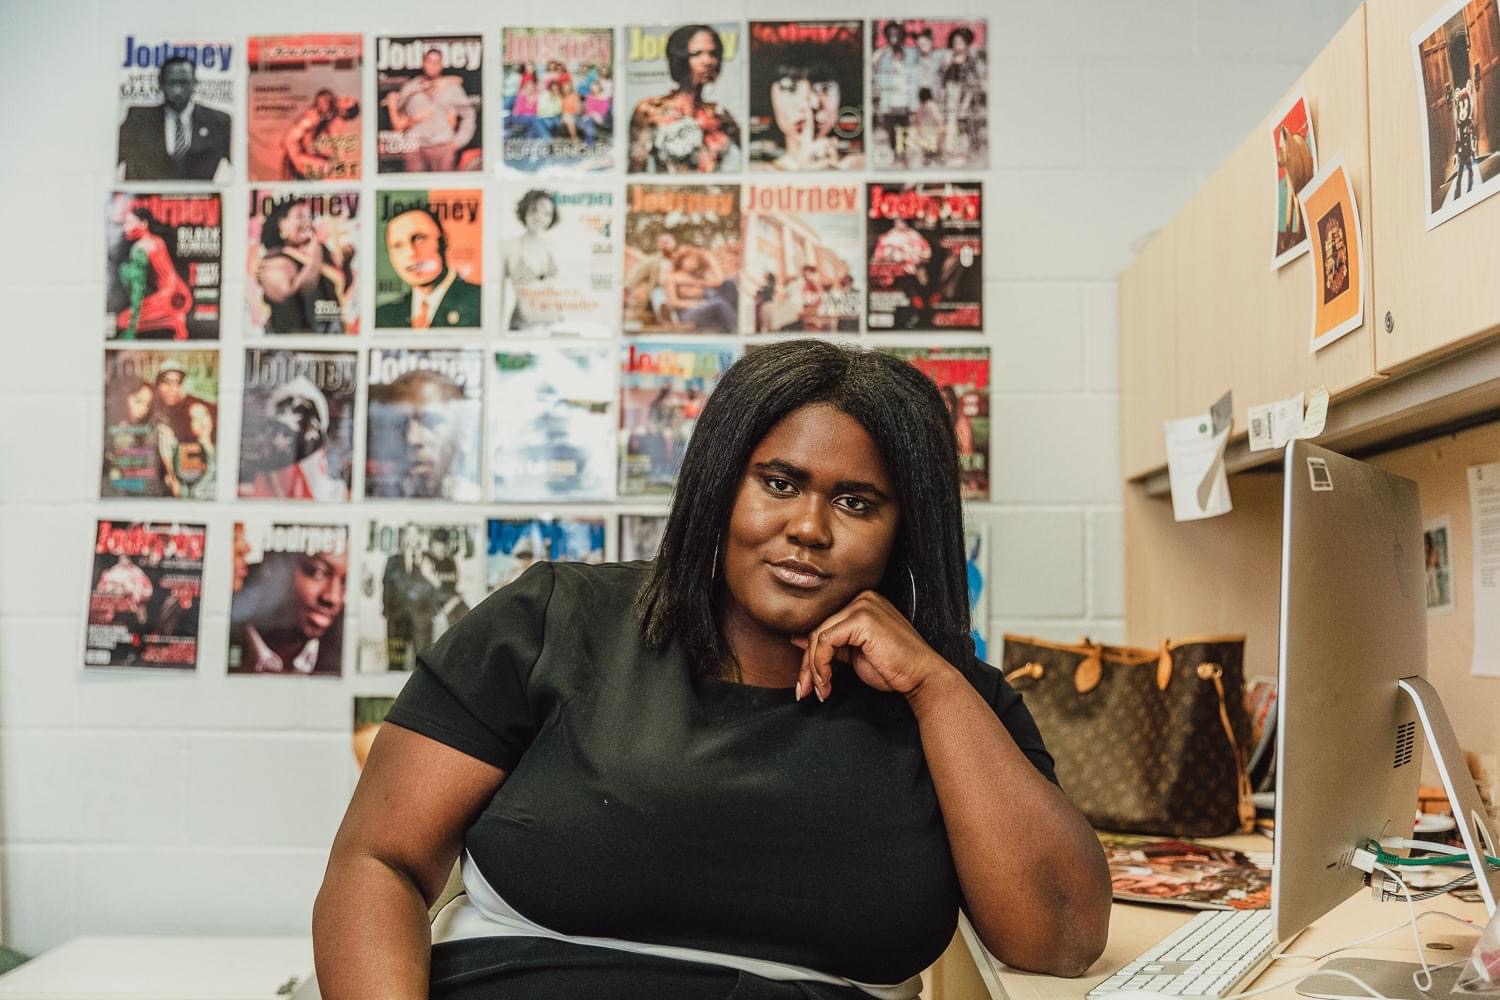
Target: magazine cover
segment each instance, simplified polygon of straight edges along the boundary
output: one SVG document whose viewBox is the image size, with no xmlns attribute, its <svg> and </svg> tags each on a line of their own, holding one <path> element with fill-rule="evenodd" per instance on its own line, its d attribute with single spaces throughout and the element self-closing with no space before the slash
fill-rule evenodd
<svg viewBox="0 0 1500 1000">
<path fill-rule="evenodd" d="M 342 525 L 235 522 L 233 540 L 228 662 L 228 673 L 271 673 L 339 676 L 342 671 L 342 643 L 349 551 L 348 528 Z"/>
<path fill-rule="evenodd" d="M 365 488 L 367 498 L 427 498 L 474 503 L 480 499 L 481 432 L 483 400 L 483 357 L 480 349 L 420 350 L 374 348 L 370 353 Z"/>
<path fill-rule="evenodd" d="M 353 352 L 295 351 L 252 348 L 245 350 L 238 495 L 243 498 L 271 498 L 342 503 L 350 499 L 353 464 L 354 415 L 358 356 Z"/>
<path fill-rule="evenodd" d="M 118 140 L 116 178 L 122 181 L 217 181 L 225 184 L 232 178 L 231 127 L 235 109 L 234 82 L 239 56 L 235 43 L 224 41 L 168 41 L 157 35 L 126 35 L 120 72 Z"/>
<path fill-rule="evenodd" d="M 866 241 L 868 257 L 868 327 L 871 331 L 912 330 L 974 331 L 983 330 L 982 219 L 981 183 L 973 182 L 896 185 L 868 184 Z"/>
<path fill-rule="evenodd" d="M 122 340 L 216 340 L 220 337 L 222 224 L 220 195 L 216 192 L 199 194 L 129 193 L 116 192 L 109 196 L 106 217 L 107 263 L 106 338 Z"/>
<path fill-rule="evenodd" d="M 435 524 L 404 521 L 371 520 L 361 562 L 361 598 L 358 667 L 361 672 L 409 671 L 415 668 L 416 655 L 444 633 L 485 596 L 485 554 L 481 547 L 480 522 Z"/>
<path fill-rule="evenodd" d="M 312 34 L 285 36 L 251 36 L 248 40 L 248 181 L 353 181 L 361 177 L 361 152 L 362 34 Z"/>
<path fill-rule="evenodd" d="M 1446 0 L 1411 37 L 1419 99 L 1425 154 L 1423 160 L 1427 195 L 1424 206 L 1426 228 L 1430 230 L 1500 191 L 1500 68 L 1500 0 Z"/>
<path fill-rule="evenodd" d="M 750 21 L 749 108 L 750 160 L 752 170 L 860 170 L 865 168 L 864 130 L 864 21 Z"/>
<path fill-rule="evenodd" d="M 987 22 L 983 19 L 955 20 L 873 20 L 871 65 L 872 115 L 870 138 L 871 159 L 875 169 L 982 168 L 988 167 L 987 66 Z"/>
<path fill-rule="evenodd" d="M 965 526 L 965 543 L 970 612 L 971 632 L 977 658 L 983 661 L 987 660 L 989 628 L 989 590 L 988 586 L 989 540 L 988 526 L 984 524 L 970 524 Z"/>
<path fill-rule="evenodd" d="M 625 345 L 622 354 L 620 421 L 620 464 L 619 491 L 620 495 L 665 494 L 670 493 L 697 418 L 722 373 L 738 358 L 738 348 L 679 343 L 642 342 Z"/>
<path fill-rule="evenodd" d="M 414 330 L 481 327 L 483 233 L 483 192 L 478 189 L 458 190 L 387 190 L 375 192 L 375 203 L 379 237 L 376 241 L 375 298 L 375 325 L 377 329 Z"/>
<path fill-rule="evenodd" d="M 626 193 L 624 308 L 624 328 L 627 333 L 735 333 L 738 327 L 738 293 L 736 285 L 741 266 L 740 188 L 738 184 L 686 185 L 629 184 Z"/>
<path fill-rule="evenodd" d="M 374 740 L 395 700 L 392 696 L 354 696 L 353 701 L 352 748 L 358 771 L 362 771 Z"/>
<path fill-rule="evenodd" d="M 357 334 L 360 328 L 356 262 L 359 248 L 358 212 L 360 192 L 290 192 L 283 190 L 251 189 L 247 237 L 247 272 L 248 334 Z"/>
<path fill-rule="evenodd" d="M 630 111 L 627 172 L 648 174 L 737 172 L 744 168 L 744 139 L 740 128 L 745 116 L 743 24 L 733 23 L 636 26 L 626 27 L 625 102 Z"/>
<path fill-rule="evenodd" d="M 483 169 L 482 82 L 483 38 L 478 35 L 454 36 L 378 36 L 375 40 L 375 69 L 378 106 L 377 143 L 377 168 L 379 173 L 410 173 L 476 171 Z"/>
<path fill-rule="evenodd" d="M 195 669 L 197 661 L 202 576 L 206 526 L 195 524 L 99 520 L 96 525 L 84 664 L 90 667 L 162 667 Z"/>
<path fill-rule="evenodd" d="M 1248 910 L 1269 907 L 1271 896 L 1271 872 L 1268 857 L 1252 857 L 1237 851 L 1188 841 L 1106 833 L 1098 833 L 1109 865 L 1114 898 L 1121 901 L 1173 905 L 1194 909 Z"/>
<path fill-rule="evenodd" d="M 861 273 L 862 242 L 859 183 L 854 182 L 802 185 L 745 183 L 742 207 L 744 222 L 743 274 L 740 279 L 740 329 L 758 332 L 857 332 L 862 309 L 861 294 L 855 276 Z"/>
<path fill-rule="evenodd" d="M 100 497 L 173 497 L 187 499 L 214 499 L 217 480 L 218 355 L 216 351 L 170 351 L 106 350 L 104 360 L 104 426 Z"/>
<path fill-rule="evenodd" d="M 536 501 L 610 499 L 614 484 L 614 427 L 609 410 L 613 391 L 612 351 L 609 345 L 545 346 L 528 351 L 494 353 L 495 379 L 492 392 L 498 404 L 492 408 L 490 423 L 492 498 L 497 501 Z"/>
<path fill-rule="evenodd" d="M 613 333 L 617 322 L 616 261 L 617 233 L 615 188 L 602 185 L 562 184 L 550 180 L 544 185 L 506 185 L 499 217 L 504 331 L 525 335 L 605 337 Z"/>
<path fill-rule="evenodd" d="M 563 28 L 505 27 L 502 31 L 502 57 L 504 74 L 503 161 L 508 168 L 529 172 L 558 167 L 589 171 L 611 169 L 614 165 L 614 138 L 613 79 L 614 28 Z"/>
<path fill-rule="evenodd" d="M 620 561 L 653 560 L 659 547 L 666 520 L 665 514 L 621 514 L 618 520 L 619 557 Z"/>
<path fill-rule="evenodd" d="M 597 564 L 604 561 L 605 525 L 601 518 L 560 518 L 542 517 L 533 519 L 489 519 L 488 524 L 487 589 L 492 592 L 513 581 L 532 563 L 541 560 L 584 562 Z"/>
<path fill-rule="evenodd" d="M 1272 130 L 1272 145 L 1275 158 L 1277 203 L 1272 263 L 1273 269 L 1279 268 L 1307 251 L 1308 247 L 1307 234 L 1296 195 L 1317 172 L 1317 154 L 1311 112 L 1305 96 L 1299 89 L 1279 117 Z"/>
<path fill-rule="evenodd" d="M 962 496 L 966 499 L 989 499 L 990 389 L 990 349 L 986 347 L 934 347 L 930 348 L 882 348 L 882 352 L 904 359 L 927 375 L 938 387 L 949 410 L 958 444 Z"/>
</svg>

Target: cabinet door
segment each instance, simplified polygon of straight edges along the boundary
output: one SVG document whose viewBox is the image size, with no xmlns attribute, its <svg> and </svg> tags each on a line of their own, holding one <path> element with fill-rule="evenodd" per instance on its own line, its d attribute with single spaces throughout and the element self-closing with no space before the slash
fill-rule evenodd
<svg viewBox="0 0 1500 1000">
<path fill-rule="evenodd" d="M 1368 220 L 1371 188 L 1368 149 L 1364 10 L 1360 9 L 1350 18 L 1294 85 L 1215 173 L 1182 214 L 1192 233 L 1181 273 L 1185 300 L 1178 371 L 1179 398 L 1189 413 L 1205 411 L 1226 389 L 1234 389 L 1236 437 L 1248 432 L 1248 406 L 1285 398 L 1324 383 L 1335 399 L 1375 379 L 1371 284 L 1365 282 L 1365 324 L 1314 354 L 1310 349 L 1316 275 L 1315 260 L 1309 252 L 1275 270 L 1270 266 L 1277 207 L 1275 155 L 1272 136 L 1282 110 L 1297 91 L 1305 95 L 1312 117 L 1319 167 L 1334 155 L 1342 156 L 1354 187 L 1357 210 Z"/>
<path fill-rule="evenodd" d="M 1158 232 L 1120 276 L 1118 305 L 1121 382 L 1121 459 L 1123 475 L 1132 478 L 1150 473 L 1166 464 L 1162 422 L 1176 415 L 1177 305 L 1176 269 L 1179 257 L 1171 229 Z"/>
<path fill-rule="evenodd" d="M 1377 199 L 1373 216 L 1373 268 L 1377 333 L 1376 358 L 1380 372 L 1395 373 L 1474 343 L 1500 328 L 1500 196 L 1477 200 L 1486 184 L 1500 186 L 1500 4 L 1493 0 L 1476 0 L 1456 9 L 1433 0 L 1370 0 L 1367 6 L 1372 180 Z M 1429 213 L 1452 197 L 1458 135 L 1452 93 L 1467 82 L 1474 97 L 1473 131 L 1480 167 L 1470 196 L 1477 202 L 1429 230 Z M 1447 10 L 1452 15 L 1442 24 L 1430 25 Z"/>
</svg>

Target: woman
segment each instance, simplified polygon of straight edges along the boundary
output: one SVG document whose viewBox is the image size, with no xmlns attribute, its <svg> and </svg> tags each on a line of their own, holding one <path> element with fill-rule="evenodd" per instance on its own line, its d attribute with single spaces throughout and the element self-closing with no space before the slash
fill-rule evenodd
<svg viewBox="0 0 1500 1000">
<path fill-rule="evenodd" d="M 159 496 L 165 493 L 164 472 L 159 449 L 156 444 L 157 430 L 152 416 L 155 394 L 152 384 L 134 374 L 109 379 L 106 392 L 102 483 L 104 496 Z"/>
<path fill-rule="evenodd" d="M 130 246 L 126 259 L 119 267 L 120 280 L 129 297 L 130 305 L 116 315 L 116 335 L 119 339 L 130 340 L 148 332 L 167 333 L 175 340 L 188 340 L 189 334 L 186 319 L 193 300 L 191 291 L 178 273 L 173 256 L 162 236 L 158 234 L 156 220 L 145 207 L 134 207 L 124 214 L 122 236 Z"/>
<path fill-rule="evenodd" d="M 515 215 L 525 228 L 523 234 L 502 243 L 502 281 L 508 282 L 509 294 L 513 303 L 508 328 L 514 331 L 546 326 L 562 317 L 554 296 L 548 296 L 548 290 L 557 288 L 554 282 L 559 273 L 551 242 L 544 234 L 559 223 L 557 200 L 552 192 L 541 189 L 527 190 L 517 204 Z"/>
<path fill-rule="evenodd" d="M 669 74 L 676 86 L 669 94 L 646 97 L 635 105 L 630 124 L 629 173 L 708 173 L 740 169 L 740 129 L 728 109 L 717 102 L 706 100 L 703 91 L 719 79 L 724 57 L 724 45 L 718 33 L 706 24 L 692 24 L 679 27 L 668 36 L 665 48 Z"/>
<path fill-rule="evenodd" d="M 1051 780 L 1051 760 L 1017 695 L 971 653 L 956 450 L 941 397 L 931 382 L 900 360 L 805 339 L 758 348 L 730 367 L 706 405 L 682 466 L 679 485 L 655 562 L 586 567 L 542 562 L 472 612 L 424 654 L 377 739 L 336 841 L 313 917 L 318 977 L 326 1000 L 376 994 L 453 998 L 786 996 L 827 998 L 914 997 L 922 970 L 948 946 L 962 905 L 988 948 L 1012 967 L 1080 975 L 1103 950 L 1111 896 L 1102 851 L 1087 824 Z M 462 847 L 468 898 L 440 914 L 430 950 L 426 913 Z"/>
<path fill-rule="evenodd" d="M 942 82 L 945 100 L 945 155 L 961 160 L 980 152 L 981 146 L 977 130 L 984 119 L 987 72 L 982 54 L 974 50 L 974 32 L 967 27 L 961 26 L 951 32 L 949 38 L 949 57 L 942 71 Z"/>
<path fill-rule="evenodd" d="M 845 142 L 834 133 L 843 109 L 839 66 L 830 63 L 826 48 L 808 43 L 784 46 L 773 58 L 768 91 L 752 94 L 751 118 L 770 119 L 765 137 L 759 140 L 752 158 L 761 164 L 758 168 L 789 171 L 820 170 L 857 170 L 865 167 L 862 153 L 844 150 Z"/>
</svg>

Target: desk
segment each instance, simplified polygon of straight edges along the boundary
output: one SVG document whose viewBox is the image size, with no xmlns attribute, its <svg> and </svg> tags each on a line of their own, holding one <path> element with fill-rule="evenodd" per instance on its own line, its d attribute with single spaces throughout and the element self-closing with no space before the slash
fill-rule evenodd
<svg viewBox="0 0 1500 1000">
<path fill-rule="evenodd" d="M 284 1000 L 285 994 L 277 992 L 293 977 L 306 978 L 312 971 L 311 940 L 301 937 L 86 936 L 73 939 L 0 977 L 0 1000 Z"/>
<path fill-rule="evenodd" d="M 1144 951 L 1193 917 L 1197 912 L 1174 907 L 1115 902 L 1111 911 L 1109 940 L 1105 952 L 1084 977 L 1072 980 L 1026 973 L 1004 967 L 985 952 L 966 920 L 961 919 L 959 935 L 927 976 L 932 987 L 923 995 L 930 1000 L 1060 1000 L 1080 997 Z M 1323 953 L 1400 922 L 1401 930 L 1346 955 L 1416 963 L 1405 900 L 1381 904 L 1374 901 L 1368 890 L 1362 890 L 1297 937 L 1287 949 L 1297 953 Z M 1465 904 L 1448 894 L 1416 904 L 1419 911 L 1438 909 L 1477 922 L 1472 932 L 1448 920 L 1424 920 L 1419 926 L 1424 945 L 1436 942 L 1453 945 L 1452 950 L 1427 950 L 1427 961 L 1436 965 L 1467 957 L 1485 923 L 1484 904 Z M 1268 985 L 1318 967 L 1318 962 L 1283 961 L 1272 964 L 1246 987 Z M 1269 842 L 1257 835 L 1213 839 L 1209 842 L 1246 851 L 1265 851 Z M 1291 985 L 1264 995 L 1269 1000 L 1293 1000 L 1299 996 Z"/>
</svg>

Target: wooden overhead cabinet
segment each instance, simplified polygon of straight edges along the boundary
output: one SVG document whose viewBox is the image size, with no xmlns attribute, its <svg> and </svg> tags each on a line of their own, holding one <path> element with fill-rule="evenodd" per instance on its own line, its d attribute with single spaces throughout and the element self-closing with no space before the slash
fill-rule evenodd
<svg viewBox="0 0 1500 1000">
<path fill-rule="evenodd" d="M 1394 375 L 1465 348 L 1500 329 L 1500 194 L 1482 201 L 1429 229 L 1429 212 L 1451 198 L 1456 172 L 1457 131 L 1454 94 L 1466 85 L 1471 97 L 1478 175 L 1473 180 L 1476 193 L 1483 179 L 1500 185 L 1500 2 L 1476 0 L 1456 9 L 1441 25 L 1431 23 L 1452 5 L 1424 0 L 1369 0 L 1368 7 L 1369 119 L 1374 204 L 1372 231 L 1377 369 Z M 1430 126 L 1424 135 L 1423 107 Z"/>
</svg>

